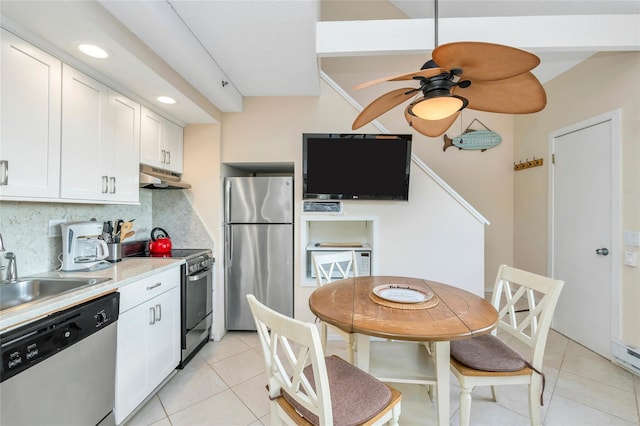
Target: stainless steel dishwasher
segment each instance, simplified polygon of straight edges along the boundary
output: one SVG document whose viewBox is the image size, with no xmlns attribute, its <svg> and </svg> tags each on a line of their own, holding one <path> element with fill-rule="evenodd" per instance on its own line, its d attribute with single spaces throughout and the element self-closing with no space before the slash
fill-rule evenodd
<svg viewBox="0 0 640 426">
<path fill-rule="evenodd" d="M 116 325 L 119 309 L 119 293 L 113 293 L 51 315 L 0 335 L 2 363 L 0 373 L 0 422 L 3 426 L 24 425 L 111 425 L 115 423 L 112 412 L 115 392 Z"/>
</svg>

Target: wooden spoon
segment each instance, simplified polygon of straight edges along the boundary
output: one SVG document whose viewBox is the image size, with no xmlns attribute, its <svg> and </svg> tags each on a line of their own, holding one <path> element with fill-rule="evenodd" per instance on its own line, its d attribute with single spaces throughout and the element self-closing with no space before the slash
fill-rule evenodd
<svg viewBox="0 0 640 426">
<path fill-rule="evenodd" d="M 120 238 L 121 236 L 120 242 L 123 242 L 125 238 L 131 237 L 127 235 L 127 234 L 132 231 L 133 226 L 132 222 L 123 222 L 120 228 Z"/>
<path fill-rule="evenodd" d="M 121 242 L 123 242 L 125 239 L 130 238 L 137 232 L 133 231 L 129 231 L 121 238 Z"/>
</svg>

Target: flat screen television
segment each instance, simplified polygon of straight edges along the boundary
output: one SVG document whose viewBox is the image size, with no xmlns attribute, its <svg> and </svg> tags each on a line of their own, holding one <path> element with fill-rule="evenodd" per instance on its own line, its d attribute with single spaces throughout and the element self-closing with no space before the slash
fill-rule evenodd
<svg viewBox="0 0 640 426">
<path fill-rule="evenodd" d="M 304 133 L 303 138 L 303 199 L 326 200 L 408 200 L 412 134 L 370 134 Z"/>
</svg>

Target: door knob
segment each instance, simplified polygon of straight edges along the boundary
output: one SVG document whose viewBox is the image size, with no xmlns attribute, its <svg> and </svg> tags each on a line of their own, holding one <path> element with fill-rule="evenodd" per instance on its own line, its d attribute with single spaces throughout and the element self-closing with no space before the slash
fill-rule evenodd
<svg viewBox="0 0 640 426">
<path fill-rule="evenodd" d="M 596 249 L 595 251 L 597 255 L 601 255 L 606 256 L 609 254 L 609 250 L 606 248 L 599 248 L 601 249 Z"/>
</svg>

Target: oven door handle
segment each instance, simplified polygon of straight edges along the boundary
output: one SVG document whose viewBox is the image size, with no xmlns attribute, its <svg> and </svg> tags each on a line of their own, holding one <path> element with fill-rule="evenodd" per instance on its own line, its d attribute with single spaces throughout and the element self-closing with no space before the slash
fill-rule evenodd
<svg viewBox="0 0 640 426">
<path fill-rule="evenodd" d="M 188 276 L 188 280 L 191 281 L 197 281 L 205 277 L 210 271 L 210 269 L 208 268 L 198 275 Z"/>
</svg>

